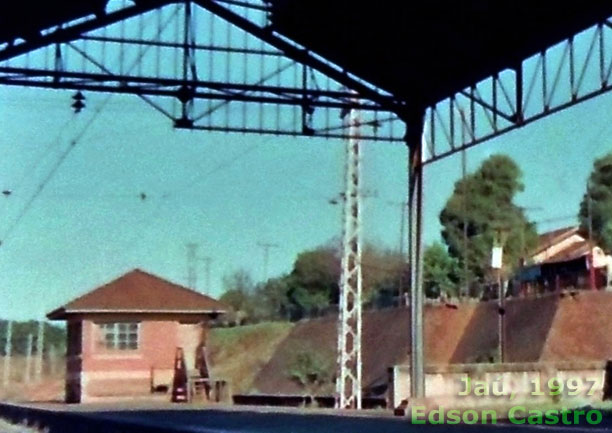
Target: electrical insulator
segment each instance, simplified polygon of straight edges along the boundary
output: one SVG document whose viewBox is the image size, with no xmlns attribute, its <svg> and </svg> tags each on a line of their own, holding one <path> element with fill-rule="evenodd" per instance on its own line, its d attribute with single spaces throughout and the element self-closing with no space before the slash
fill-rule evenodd
<svg viewBox="0 0 612 433">
<path fill-rule="evenodd" d="M 86 98 L 85 97 L 82 93 L 81 91 L 77 91 L 72 97 L 73 101 L 74 101 L 72 105 L 71 106 L 73 109 L 75 113 L 79 113 L 84 107 L 85 109 L 85 104 L 84 102 Z"/>
</svg>

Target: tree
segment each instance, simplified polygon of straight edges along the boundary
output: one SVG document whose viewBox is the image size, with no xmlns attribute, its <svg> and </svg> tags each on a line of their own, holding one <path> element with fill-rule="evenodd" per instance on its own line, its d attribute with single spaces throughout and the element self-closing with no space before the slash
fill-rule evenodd
<svg viewBox="0 0 612 433">
<path fill-rule="evenodd" d="M 289 318 L 290 306 L 288 298 L 288 292 L 290 288 L 287 276 L 283 276 L 276 278 L 272 278 L 256 287 L 253 299 L 255 310 L 255 316 L 257 320 L 280 320 Z"/>
<path fill-rule="evenodd" d="M 432 298 L 437 298 L 442 295 L 449 296 L 454 296 L 458 295 L 458 280 L 459 282 L 457 261 L 449 255 L 447 250 L 441 243 L 434 243 L 427 248 L 424 253 L 424 275 L 423 273 L 425 296 Z"/>
<path fill-rule="evenodd" d="M 584 195 L 580 205 L 579 218 L 581 230 L 585 233 L 589 233 L 589 213 L 591 221 L 593 240 L 608 252 L 612 251 L 612 153 L 610 153 L 594 162 L 594 166 L 587 183 L 587 190 Z M 589 196 L 591 201 L 589 210 Z"/>
<path fill-rule="evenodd" d="M 20 322 L 13 321 L 12 328 L 12 354 L 25 355 L 27 352 L 27 343 L 29 334 L 33 335 L 33 345 L 36 346 L 36 340 L 38 333 L 38 322 L 32 320 Z M 61 327 L 47 323 L 44 324 L 44 350 L 47 351 L 52 346 L 63 354 L 66 344 L 66 329 Z M 0 354 L 4 355 L 5 344 L 8 321 L 4 320 L 0 320 Z"/>
<path fill-rule="evenodd" d="M 290 312 L 292 320 L 298 320 L 302 318 L 317 315 L 324 311 L 331 303 L 337 303 L 339 290 L 340 262 L 337 251 L 333 248 L 328 246 L 323 246 L 312 250 L 303 252 L 299 254 L 294 264 L 292 272 L 287 277 L 287 283 L 289 287 L 287 294 L 290 305 Z"/>
<path fill-rule="evenodd" d="M 220 301 L 231 307 L 236 316 L 236 321 L 239 323 L 246 319 L 252 319 L 255 315 L 253 299 L 253 295 L 254 287 L 253 282 L 248 272 L 244 270 L 238 270 L 229 275 L 224 276 L 223 281 L 225 292 L 220 298 Z"/>
<path fill-rule="evenodd" d="M 324 388 L 329 388 L 334 382 L 335 364 L 333 358 L 330 354 L 324 353 L 312 347 L 304 347 L 291 351 L 294 353 L 287 366 L 286 372 L 289 378 L 296 382 L 304 391 L 307 396 L 313 401 L 313 397 L 316 393 L 321 392 L 331 391 L 330 389 L 326 390 Z"/>
<path fill-rule="evenodd" d="M 332 245 L 325 245 L 312 250 L 301 253 L 296 260 L 292 271 L 287 277 L 287 284 L 289 288 L 287 292 L 290 306 L 290 315 L 293 320 L 320 315 L 327 310 L 333 304 L 337 304 L 339 297 L 339 283 L 341 271 L 341 259 L 339 249 Z M 364 303 L 380 306 L 388 306 L 393 303 L 393 297 L 397 295 L 400 282 L 407 288 L 408 282 L 408 267 L 404 259 L 399 253 L 369 245 L 365 245 L 362 254 L 362 279 L 363 299 Z"/>
<path fill-rule="evenodd" d="M 490 254 L 498 229 L 502 230 L 506 236 L 503 261 L 504 265 L 504 273 L 507 277 L 518 265 L 520 260 L 535 244 L 537 237 L 534 225 L 527 220 L 522 209 L 513 202 L 516 194 L 523 190 L 524 186 L 521 181 L 522 174 L 518 166 L 510 157 L 503 155 L 493 155 L 482 163 L 478 170 L 455 183 L 454 191 L 440 214 L 440 221 L 443 227 L 442 236 L 449 250 L 451 257 L 456 258 L 461 266 L 467 261 L 467 279 L 476 285 L 474 295 L 480 296 L 482 288 L 478 286 L 485 282 L 490 266 Z M 465 250 L 463 236 L 465 218 L 468 242 Z"/>
</svg>

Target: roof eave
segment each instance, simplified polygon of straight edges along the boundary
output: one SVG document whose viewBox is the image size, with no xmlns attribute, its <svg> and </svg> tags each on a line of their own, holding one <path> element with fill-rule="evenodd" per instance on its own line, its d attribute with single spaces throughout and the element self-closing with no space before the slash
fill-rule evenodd
<svg viewBox="0 0 612 433">
<path fill-rule="evenodd" d="M 162 310 L 124 309 L 66 309 L 64 306 L 47 314 L 47 318 L 50 320 L 66 320 L 69 316 L 87 314 L 166 314 L 189 315 L 199 315 L 216 316 L 226 314 L 228 310 L 218 310 L 214 309 L 202 310 Z"/>
</svg>

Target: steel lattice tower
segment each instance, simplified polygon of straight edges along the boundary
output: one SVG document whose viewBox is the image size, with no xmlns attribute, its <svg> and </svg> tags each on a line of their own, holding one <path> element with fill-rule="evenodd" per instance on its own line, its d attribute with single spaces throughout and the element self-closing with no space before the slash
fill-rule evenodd
<svg viewBox="0 0 612 433">
<path fill-rule="evenodd" d="M 347 140 L 346 149 L 345 188 L 344 201 L 343 230 L 343 250 L 340 286 L 338 337 L 338 375 L 336 383 L 336 387 L 339 398 L 338 403 L 339 408 L 361 408 L 361 377 L 362 373 L 361 350 L 361 330 L 362 326 L 361 311 L 362 286 L 361 255 L 360 178 L 360 150 L 359 127 L 360 120 L 358 110 L 351 109 L 345 117 L 351 130 L 351 139 Z"/>
</svg>

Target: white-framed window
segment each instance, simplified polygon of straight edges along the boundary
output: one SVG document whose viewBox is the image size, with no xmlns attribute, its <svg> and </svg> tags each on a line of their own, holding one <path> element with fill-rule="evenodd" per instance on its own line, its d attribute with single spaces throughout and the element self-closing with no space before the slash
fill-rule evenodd
<svg viewBox="0 0 612 433">
<path fill-rule="evenodd" d="M 139 346 L 139 322 L 113 322 L 111 323 L 102 323 L 98 324 L 100 334 L 100 346 L 109 350 L 137 350 Z"/>
</svg>

